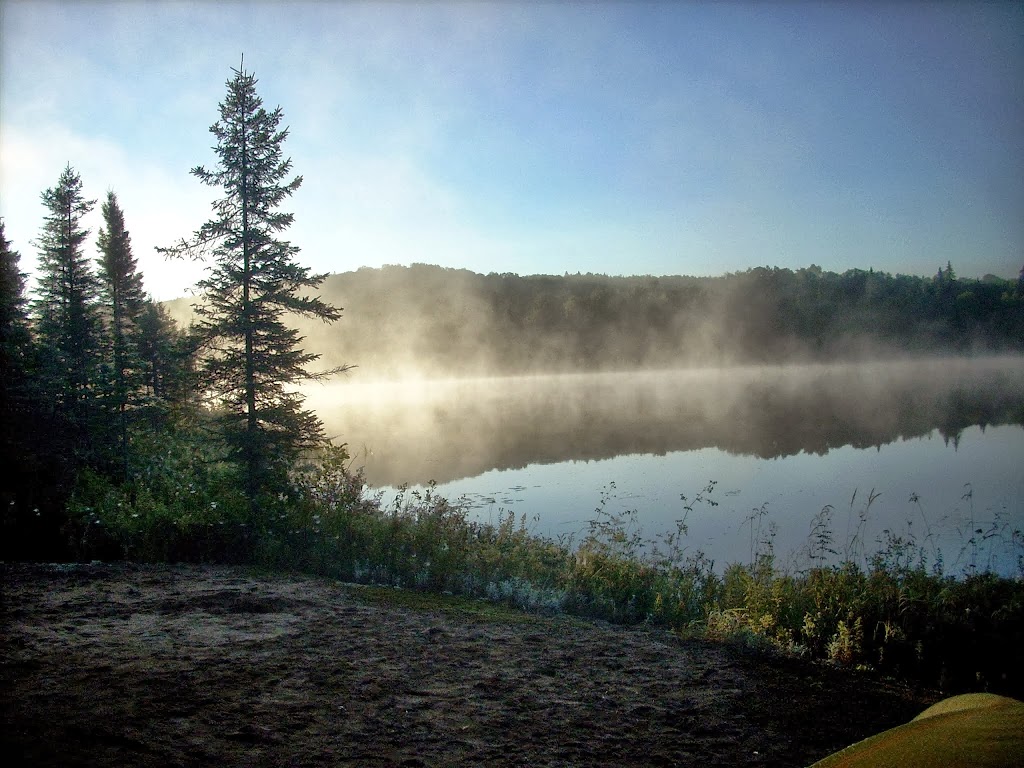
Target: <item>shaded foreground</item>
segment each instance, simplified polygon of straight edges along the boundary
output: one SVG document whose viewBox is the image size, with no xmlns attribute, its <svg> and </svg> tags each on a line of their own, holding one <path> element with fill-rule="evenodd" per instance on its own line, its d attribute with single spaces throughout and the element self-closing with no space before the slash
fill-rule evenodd
<svg viewBox="0 0 1024 768">
<path fill-rule="evenodd" d="M 677 638 L 667 632 L 521 614 L 478 602 L 215 566 L 7 565 L 2 567 L 3 753 L 18 764 L 78 766 L 133 765 L 542 765 L 805 765 L 868 735 L 909 720 L 940 696 L 868 675 L 788 658 L 752 654 L 725 645 Z"/>
</svg>

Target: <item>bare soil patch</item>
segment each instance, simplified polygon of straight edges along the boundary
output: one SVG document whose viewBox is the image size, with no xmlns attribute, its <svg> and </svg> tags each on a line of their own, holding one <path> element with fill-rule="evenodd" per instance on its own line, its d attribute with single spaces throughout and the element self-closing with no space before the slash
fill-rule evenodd
<svg viewBox="0 0 1024 768">
<path fill-rule="evenodd" d="M 802 766 L 869 735 L 908 721 L 940 696 L 873 675 L 676 637 L 666 632 L 491 610 L 463 601 L 418 598 L 303 576 L 262 574 L 214 565 L 5 565 L 0 607 L 3 752 L 5 762 L 37 766 L 432 766 L 465 765 L 514 766 Z"/>
</svg>

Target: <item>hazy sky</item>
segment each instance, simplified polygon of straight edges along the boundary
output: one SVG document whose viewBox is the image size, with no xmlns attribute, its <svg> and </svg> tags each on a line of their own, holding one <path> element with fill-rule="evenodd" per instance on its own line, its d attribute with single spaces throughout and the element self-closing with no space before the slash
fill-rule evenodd
<svg viewBox="0 0 1024 768">
<path fill-rule="evenodd" d="M 422 262 L 486 272 L 716 275 L 760 265 L 850 267 L 929 275 L 950 260 L 962 276 L 1016 276 L 1024 261 L 1024 3 L 774 3 L 254 2 L 63 2 L 0 0 L 0 212 L 25 270 L 34 271 L 43 209 L 38 198 L 70 161 L 93 199 L 117 191 L 148 288 L 158 299 L 182 295 L 202 271 L 194 265 L 165 262 L 152 251 L 196 230 L 208 216 L 213 192 L 189 174 L 190 167 L 215 164 L 209 127 L 242 53 L 267 107 L 281 106 L 291 133 L 284 150 L 306 182 L 286 206 L 297 218 L 288 236 L 302 251 L 299 258 L 319 272 Z"/>
</svg>

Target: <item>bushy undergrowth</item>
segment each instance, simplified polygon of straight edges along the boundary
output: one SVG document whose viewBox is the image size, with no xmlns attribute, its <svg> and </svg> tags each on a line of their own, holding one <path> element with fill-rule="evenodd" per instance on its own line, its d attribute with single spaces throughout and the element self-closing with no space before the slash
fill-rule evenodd
<svg viewBox="0 0 1024 768">
<path fill-rule="evenodd" d="M 390 504 L 367 492 L 361 473 L 351 469 L 344 448 L 331 449 L 295 477 L 292 490 L 267 506 L 262 520 L 252 520 L 229 467 L 196 443 L 183 439 L 145 447 L 146 457 L 129 482 L 117 487 L 96 476 L 84 475 L 75 494 L 68 533 L 80 557 L 170 561 L 250 562 L 274 568 L 302 570 L 342 579 L 483 598 L 531 611 L 572 614 L 629 624 L 646 623 L 701 636 L 851 665 L 860 665 L 956 691 L 981 690 L 1024 694 L 1024 579 L 1000 577 L 971 562 L 963 579 L 943 574 L 941 558 L 929 557 L 916 540 L 887 533 L 879 551 L 866 557 L 859 529 L 850 534 L 843 552 L 837 551 L 827 507 L 813 525 L 803 568 L 780 568 L 772 546 L 774 532 L 763 508 L 751 513 L 751 561 L 731 564 L 719 575 L 701 552 L 688 550 L 686 516 L 699 504 L 715 506 L 711 482 L 692 499 L 681 497 L 681 517 L 675 530 L 650 541 L 642 537 L 635 512 L 611 513 L 607 503 L 615 489 L 610 483 L 582 540 L 552 540 L 531 533 L 525 521 L 506 511 L 494 524 L 471 519 L 464 507 L 439 496 L 433 489 L 400 493 Z M 1011 545 L 1021 548 L 1021 532 L 1012 531 Z M 859 517 L 863 520 L 874 497 L 870 497 Z"/>
<path fill-rule="evenodd" d="M 261 533 L 248 516 L 248 508 L 233 468 L 222 460 L 213 448 L 196 433 L 162 434 L 159 440 L 143 432 L 135 437 L 132 467 L 127 481 L 116 485 L 109 478 L 87 470 L 81 472 L 68 506 L 68 521 L 64 528 L 72 551 L 81 559 L 123 558 L 140 561 L 249 562 Z"/>
</svg>

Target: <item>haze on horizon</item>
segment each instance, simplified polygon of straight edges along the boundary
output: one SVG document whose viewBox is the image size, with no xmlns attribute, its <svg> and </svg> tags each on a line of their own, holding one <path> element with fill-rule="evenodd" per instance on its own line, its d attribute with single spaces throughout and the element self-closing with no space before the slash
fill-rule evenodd
<svg viewBox="0 0 1024 768">
<path fill-rule="evenodd" d="M 189 235 L 209 216 L 210 193 L 188 171 L 214 161 L 209 132 L 233 66 L 255 71 L 266 108 L 281 106 L 291 133 L 284 149 L 306 182 L 286 206 L 296 217 L 286 237 L 301 248 L 300 262 L 324 273 L 388 264 L 426 263 L 489 272 L 717 275 L 756 266 L 858 268 L 926 275 L 950 261 L 962 277 L 1016 277 L 1024 259 L 1024 9 L 1020 3 L 955 4 L 661 3 L 531 4 L 527 3 L 79 2 L 0 0 L 0 213 L 24 271 L 34 273 L 43 208 L 38 199 L 69 162 L 81 175 L 89 198 L 117 191 L 147 289 L 159 300 L 184 295 L 202 273 L 201 265 L 164 262 L 153 249 Z M 87 224 L 98 229 L 98 207 Z"/>
<path fill-rule="evenodd" d="M 442 484 L 492 471 L 577 461 L 589 462 L 628 455 L 660 455 L 714 448 L 736 455 L 773 459 L 801 455 L 823 456 L 846 445 L 862 449 L 936 434 L 955 448 L 965 428 L 1024 424 L 1024 357 L 988 357 L 847 362 L 570 374 L 541 374 L 492 378 L 416 378 L 364 381 L 359 376 L 304 386 L 308 404 L 323 421 L 329 437 L 347 445 L 355 466 L 363 466 L 373 486 Z"/>
</svg>

